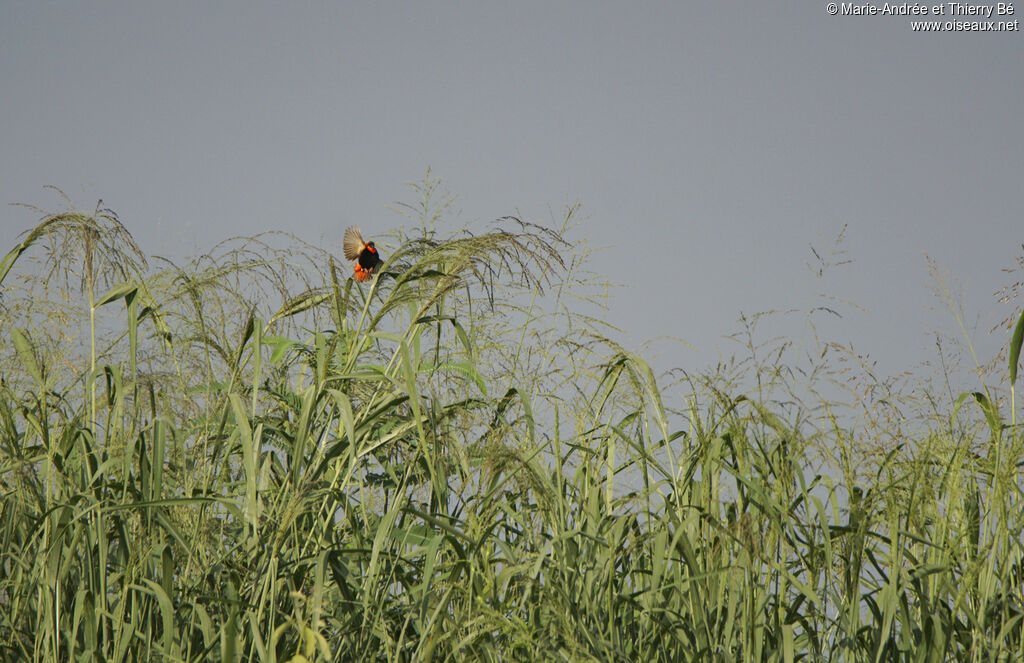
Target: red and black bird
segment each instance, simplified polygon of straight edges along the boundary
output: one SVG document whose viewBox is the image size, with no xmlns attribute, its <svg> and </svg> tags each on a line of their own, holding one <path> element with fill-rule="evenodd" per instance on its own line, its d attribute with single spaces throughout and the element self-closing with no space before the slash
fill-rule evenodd
<svg viewBox="0 0 1024 663">
<path fill-rule="evenodd" d="M 383 263 L 373 241 L 368 242 L 364 241 L 359 227 L 352 226 L 345 231 L 343 242 L 343 250 L 346 260 L 356 260 L 354 277 L 361 282 L 371 278 L 377 267 Z"/>
</svg>

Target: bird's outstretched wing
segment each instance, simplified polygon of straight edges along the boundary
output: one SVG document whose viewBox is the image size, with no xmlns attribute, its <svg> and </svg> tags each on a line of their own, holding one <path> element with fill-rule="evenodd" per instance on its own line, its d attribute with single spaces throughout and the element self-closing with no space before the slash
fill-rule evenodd
<svg viewBox="0 0 1024 663">
<path fill-rule="evenodd" d="M 344 255 L 347 260 L 356 260 L 363 249 L 365 244 L 361 234 L 361 229 L 356 226 L 351 226 L 345 232 L 343 240 L 343 251 Z"/>
</svg>

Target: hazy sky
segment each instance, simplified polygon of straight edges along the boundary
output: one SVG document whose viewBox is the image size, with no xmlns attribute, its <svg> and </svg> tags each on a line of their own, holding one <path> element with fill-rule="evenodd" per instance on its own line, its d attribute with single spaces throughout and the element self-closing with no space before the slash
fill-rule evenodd
<svg viewBox="0 0 1024 663">
<path fill-rule="evenodd" d="M 631 346 L 661 335 L 681 336 L 696 349 L 659 350 L 659 362 L 696 369 L 733 350 L 721 337 L 736 330 L 738 313 L 808 305 L 819 288 L 862 305 L 826 330 L 895 371 L 934 356 L 934 328 L 956 328 L 933 296 L 924 254 L 935 259 L 959 282 L 982 354 L 992 354 L 1005 339 L 986 332 L 1006 312 L 993 300 L 1024 240 L 1024 36 L 1019 32 L 914 33 L 908 16 L 830 16 L 824 2 L 285 2 L 4 2 L 0 2 L 0 201 L 61 210 L 61 200 L 41 187 L 56 184 L 84 209 L 101 199 L 118 214 L 147 252 L 184 258 L 227 237 L 281 228 L 339 249 L 344 228 L 357 223 L 369 233 L 395 228 L 403 219 L 385 207 L 409 196 L 405 183 L 421 179 L 429 166 L 459 198 L 453 227 L 487 228 L 495 217 L 516 213 L 531 221 L 551 221 L 567 203 L 580 201 L 587 221 L 576 235 L 602 247 L 591 267 L 622 285 L 607 316 Z M 819 285 L 807 269 L 811 245 L 827 251 L 845 223 L 848 264 Z M 0 253 L 38 218 L 21 207 L 4 207 L 0 216 Z"/>
</svg>

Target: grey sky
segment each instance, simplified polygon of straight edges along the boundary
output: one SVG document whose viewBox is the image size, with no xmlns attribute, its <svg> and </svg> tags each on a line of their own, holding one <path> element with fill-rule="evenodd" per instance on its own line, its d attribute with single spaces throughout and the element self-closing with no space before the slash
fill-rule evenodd
<svg viewBox="0 0 1024 663">
<path fill-rule="evenodd" d="M 738 313 L 806 305 L 819 287 L 805 267 L 809 243 L 826 250 L 846 223 L 849 265 L 834 272 L 824 289 L 863 305 L 827 330 L 894 371 L 932 357 L 935 327 L 953 328 L 949 315 L 935 312 L 923 253 L 931 255 L 961 282 L 969 314 L 979 316 L 979 348 L 990 355 L 1004 339 L 988 337 L 987 329 L 1004 314 L 992 297 L 1020 249 L 1024 142 L 1024 41 L 1020 32 L 915 34 L 907 17 L 829 16 L 823 2 L 517 2 L 320 3 L 1 3 L 0 8 L 0 86 L 4 127 L 0 131 L 0 200 L 59 209 L 60 201 L 40 187 L 57 184 L 82 208 L 103 197 L 149 253 L 184 257 L 230 236 L 280 228 L 339 246 L 344 227 L 358 223 L 369 233 L 402 223 L 386 206 L 409 195 L 403 183 L 420 179 L 429 165 L 459 197 L 457 224 L 482 228 L 494 218 L 515 212 L 541 222 L 568 202 L 581 201 L 587 222 L 578 235 L 608 249 L 591 266 L 625 287 L 616 292 L 609 315 L 631 345 L 662 334 L 683 337 L 697 350 L 667 351 L 664 362 L 696 369 L 731 349 L 720 337 L 735 330 Z M 37 220 L 23 208 L 6 207 L 0 215 L 0 251 Z"/>
</svg>

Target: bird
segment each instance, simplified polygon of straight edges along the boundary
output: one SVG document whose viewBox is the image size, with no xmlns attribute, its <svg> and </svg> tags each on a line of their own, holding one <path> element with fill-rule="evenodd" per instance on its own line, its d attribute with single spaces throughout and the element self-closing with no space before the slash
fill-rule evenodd
<svg viewBox="0 0 1024 663">
<path fill-rule="evenodd" d="M 363 240 L 360 227 L 352 226 L 345 231 L 343 242 L 343 250 L 346 260 L 355 260 L 354 276 L 358 281 L 362 282 L 372 278 L 374 272 L 379 265 L 383 263 L 373 241 L 367 242 Z"/>
</svg>

